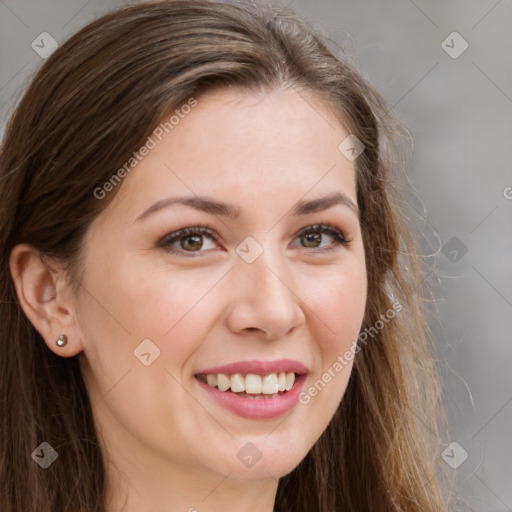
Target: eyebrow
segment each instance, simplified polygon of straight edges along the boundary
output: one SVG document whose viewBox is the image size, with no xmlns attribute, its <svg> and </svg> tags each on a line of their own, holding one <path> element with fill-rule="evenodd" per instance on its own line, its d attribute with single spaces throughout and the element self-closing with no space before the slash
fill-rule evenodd
<svg viewBox="0 0 512 512">
<path fill-rule="evenodd" d="M 163 199 L 156 202 L 141 214 L 137 218 L 135 222 L 139 222 L 156 212 L 177 204 L 183 205 L 211 215 L 226 217 L 232 219 L 237 219 L 240 215 L 240 208 L 235 204 L 219 202 L 205 196 L 195 196 L 174 197 Z M 345 193 L 335 192 L 316 199 L 299 201 L 294 207 L 292 215 L 306 215 L 325 210 L 337 205 L 343 205 L 347 207 L 359 218 L 359 208 Z"/>
</svg>

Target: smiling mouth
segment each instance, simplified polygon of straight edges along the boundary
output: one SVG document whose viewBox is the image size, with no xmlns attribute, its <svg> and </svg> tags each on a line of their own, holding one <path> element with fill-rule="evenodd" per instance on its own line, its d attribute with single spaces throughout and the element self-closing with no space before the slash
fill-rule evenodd
<svg viewBox="0 0 512 512">
<path fill-rule="evenodd" d="M 216 374 L 197 374 L 195 377 L 202 382 L 222 392 L 231 393 L 235 394 L 243 398 L 256 399 L 263 399 L 274 398 L 287 393 L 293 386 L 297 375 L 293 372 L 280 372 L 278 373 L 272 373 L 262 376 L 254 374 L 244 374 L 236 373 L 231 375 L 222 373 Z"/>
</svg>

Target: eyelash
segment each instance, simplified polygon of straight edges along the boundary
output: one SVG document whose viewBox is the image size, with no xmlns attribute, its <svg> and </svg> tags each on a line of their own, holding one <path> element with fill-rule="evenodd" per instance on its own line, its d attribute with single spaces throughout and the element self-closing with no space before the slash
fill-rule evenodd
<svg viewBox="0 0 512 512">
<path fill-rule="evenodd" d="M 169 234 L 160 239 L 157 246 L 170 253 L 178 254 L 182 254 L 188 257 L 197 257 L 196 254 L 208 251 L 186 251 L 182 249 L 171 248 L 171 244 L 185 237 L 195 235 L 203 235 L 209 237 L 216 242 L 220 241 L 219 237 L 209 228 L 203 225 L 196 225 L 196 226 L 184 228 Z M 342 232 L 334 225 L 329 223 L 317 224 L 304 228 L 296 234 L 296 239 L 308 234 L 313 233 L 327 234 L 333 237 L 334 243 L 330 247 L 318 249 L 305 247 L 304 249 L 311 251 L 324 253 L 333 251 L 340 246 L 348 246 L 349 242 L 344 236 Z"/>
</svg>

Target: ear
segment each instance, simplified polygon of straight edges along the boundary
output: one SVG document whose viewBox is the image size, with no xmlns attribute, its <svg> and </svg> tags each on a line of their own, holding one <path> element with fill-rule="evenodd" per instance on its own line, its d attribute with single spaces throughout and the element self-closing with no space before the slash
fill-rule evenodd
<svg viewBox="0 0 512 512">
<path fill-rule="evenodd" d="M 42 260 L 38 251 L 27 244 L 19 244 L 12 249 L 10 257 L 10 269 L 20 304 L 26 316 L 45 341 L 47 345 L 55 354 L 65 357 L 70 357 L 79 353 L 83 349 L 82 340 L 74 312 L 73 295 L 65 277 L 63 270 L 52 268 Z M 63 347 L 57 347 L 56 342 L 61 334 L 67 335 L 68 343 Z"/>
</svg>

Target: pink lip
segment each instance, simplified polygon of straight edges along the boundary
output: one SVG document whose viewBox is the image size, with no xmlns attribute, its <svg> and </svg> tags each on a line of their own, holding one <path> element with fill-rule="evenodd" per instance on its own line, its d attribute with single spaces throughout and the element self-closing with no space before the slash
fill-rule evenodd
<svg viewBox="0 0 512 512">
<path fill-rule="evenodd" d="M 257 419 L 268 419 L 278 417 L 289 411 L 297 404 L 299 395 L 307 377 L 305 374 L 299 374 L 296 378 L 292 389 L 275 398 L 264 398 L 256 399 L 243 397 L 229 391 L 220 391 L 217 387 L 212 387 L 196 378 L 196 380 L 200 387 L 222 406 L 228 410 L 244 418 Z M 216 373 L 218 369 L 212 369 L 216 371 L 214 372 L 208 369 L 208 373 Z M 235 373 L 245 373 L 242 371 L 232 372 Z M 225 373 L 223 371 L 219 371 L 218 373 Z M 256 368 L 253 364 L 251 368 Z M 257 373 L 252 371 L 247 373 Z M 239 364 L 236 369 L 240 368 Z"/>
<path fill-rule="evenodd" d="M 245 375 L 250 373 L 262 376 L 272 373 L 289 372 L 293 372 L 297 374 L 307 374 L 308 370 L 303 364 L 297 361 L 288 359 L 282 359 L 275 361 L 263 361 L 257 360 L 238 362 L 228 364 L 221 366 L 205 369 L 196 373 L 199 374 L 217 374 L 222 373 L 231 375 L 237 373 Z"/>
</svg>

